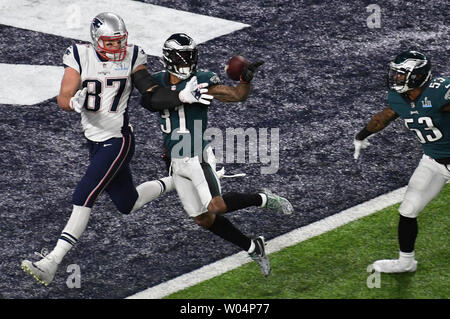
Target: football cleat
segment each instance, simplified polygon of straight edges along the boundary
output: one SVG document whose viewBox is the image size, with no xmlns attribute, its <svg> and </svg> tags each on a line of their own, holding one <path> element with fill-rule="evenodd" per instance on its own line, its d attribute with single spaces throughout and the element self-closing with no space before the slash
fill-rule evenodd
<svg viewBox="0 0 450 319">
<path fill-rule="evenodd" d="M 42 259 L 36 262 L 32 262 L 28 260 L 23 260 L 21 264 L 21 268 L 28 274 L 34 277 L 38 282 L 47 286 L 51 283 L 57 271 L 58 265 L 51 256 L 35 253 L 42 257 Z"/>
<path fill-rule="evenodd" d="M 270 275 L 271 269 L 270 262 L 268 258 L 265 253 L 265 244 L 264 237 L 260 236 L 258 238 L 252 239 L 255 245 L 255 248 L 253 252 L 249 254 L 250 258 L 257 263 L 260 267 L 262 274 L 266 277 Z"/>
<path fill-rule="evenodd" d="M 282 213 L 286 215 L 292 214 L 294 210 L 292 204 L 285 198 L 277 195 L 273 193 L 266 189 L 265 189 L 261 192 L 264 193 L 267 197 L 267 202 L 265 206 L 263 207 L 265 208 L 277 211 Z"/>
<path fill-rule="evenodd" d="M 405 261 L 398 259 L 387 259 L 385 260 L 378 260 L 373 263 L 373 268 L 376 272 L 385 273 L 394 273 L 411 272 L 415 272 L 417 268 L 417 261 L 413 259 L 410 261 Z"/>
</svg>

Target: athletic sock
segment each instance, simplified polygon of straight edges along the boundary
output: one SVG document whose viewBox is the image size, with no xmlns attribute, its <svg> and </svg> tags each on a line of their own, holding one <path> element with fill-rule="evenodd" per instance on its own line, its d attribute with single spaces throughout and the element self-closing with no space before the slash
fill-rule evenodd
<svg viewBox="0 0 450 319">
<path fill-rule="evenodd" d="M 263 194 L 265 197 L 265 194 L 249 193 L 244 193 L 230 192 L 223 195 L 222 197 L 227 207 L 227 212 L 230 212 L 249 207 L 254 206 L 259 206 L 263 207 L 264 201 Z"/>
<path fill-rule="evenodd" d="M 404 252 L 400 251 L 399 254 L 399 259 L 402 263 L 403 262 L 409 263 L 413 261 L 414 259 L 415 254 L 414 251 L 410 252 Z"/>
<path fill-rule="evenodd" d="M 252 240 L 246 236 L 232 224 L 229 220 L 224 217 L 220 215 L 216 215 L 213 224 L 207 229 L 222 238 L 238 246 L 245 251 L 249 250 L 252 243 Z"/>
<path fill-rule="evenodd" d="M 418 232 L 418 227 L 417 218 L 410 218 L 400 215 L 400 218 L 398 226 L 398 239 L 401 252 L 408 253 L 414 251 L 414 247 Z"/>
<path fill-rule="evenodd" d="M 165 177 L 158 180 L 163 186 L 165 194 L 166 193 L 172 191 L 175 189 L 172 176 L 167 176 L 169 177 Z"/>
<path fill-rule="evenodd" d="M 49 256 L 54 258 L 55 261 L 59 264 L 67 253 L 78 241 L 81 236 L 85 230 L 90 217 L 91 208 L 81 206 L 73 205 L 73 209 L 70 217 L 60 237 L 57 242 L 56 246 L 49 254 Z"/>
<path fill-rule="evenodd" d="M 174 188 L 173 177 L 166 177 L 159 180 L 145 182 L 137 186 L 136 189 L 138 193 L 138 198 L 135 203 L 131 211 L 133 212 L 139 209 L 148 203 L 158 198 L 162 194 L 166 192 L 172 191 Z"/>
</svg>

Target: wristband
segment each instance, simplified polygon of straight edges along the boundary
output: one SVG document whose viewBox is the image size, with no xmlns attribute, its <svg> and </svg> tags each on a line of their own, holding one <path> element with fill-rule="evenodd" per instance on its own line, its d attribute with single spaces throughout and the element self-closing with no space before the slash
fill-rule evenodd
<svg viewBox="0 0 450 319">
<path fill-rule="evenodd" d="M 356 134 L 355 139 L 358 140 L 363 140 L 367 138 L 369 136 L 373 134 L 373 132 L 368 131 L 366 127 L 364 127 L 360 132 Z"/>
</svg>

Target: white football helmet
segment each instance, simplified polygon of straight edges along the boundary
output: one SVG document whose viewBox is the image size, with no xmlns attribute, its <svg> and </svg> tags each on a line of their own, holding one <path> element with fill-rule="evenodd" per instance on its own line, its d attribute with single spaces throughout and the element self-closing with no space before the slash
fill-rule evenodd
<svg viewBox="0 0 450 319">
<path fill-rule="evenodd" d="M 116 14 L 109 12 L 105 12 L 97 15 L 92 21 L 90 28 L 91 36 L 95 50 L 104 58 L 111 61 L 121 61 L 126 57 L 128 33 L 124 22 L 122 18 Z M 120 41 L 120 45 L 119 49 L 110 49 L 105 46 L 105 41 Z"/>
</svg>

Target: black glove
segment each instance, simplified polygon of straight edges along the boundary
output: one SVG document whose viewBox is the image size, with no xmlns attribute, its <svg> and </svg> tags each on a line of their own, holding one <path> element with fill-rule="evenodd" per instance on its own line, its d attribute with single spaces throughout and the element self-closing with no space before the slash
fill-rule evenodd
<svg viewBox="0 0 450 319">
<path fill-rule="evenodd" d="M 254 75 L 257 71 L 258 67 L 260 67 L 263 63 L 264 65 L 264 61 L 258 61 L 248 65 L 248 66 L 244 68 L 241 74 L 241 80 L 248 83 L 253 79 Z"/>
</svg>

